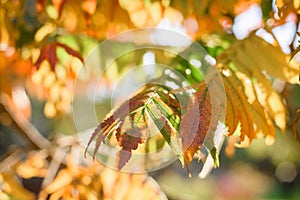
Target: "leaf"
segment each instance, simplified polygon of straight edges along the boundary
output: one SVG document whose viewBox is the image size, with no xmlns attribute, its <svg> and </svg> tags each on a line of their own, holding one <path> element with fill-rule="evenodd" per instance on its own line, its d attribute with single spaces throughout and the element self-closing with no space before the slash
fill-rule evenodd
<svg viewBox="0 0 300 200">
<path fill-rule="evenodd" d="M 148 131 L 148 121 L 147 117 L 145 114 L 145 110 L 144 108 L 140 110 L 142 111 L 141 112 L 137 112 L 130 115 L 123 121 L 121 121 L 119 126 L 116 130 L 115 134 L 120 147 L 122 147 L 122 148 L 117 154 L 118 160 L 117 162 L 117 166 L 119 170 L 128 162 L 131 157 L 131 152 L 132 150 L 136 150 L 139 144 L 144 142 L 144 139 L 143 134 L 145 129 L 147 129 L 146 131 L 147 133 Z M 127 127 L 123 126 L 127 123 Z M 149 135 L 146 133 L 146 137 L 147 136 Z M 137 118 L 134 117 L 137 115 Z"/>
<path fill-rule="evenodd" d="M 68 54 L 77 58 L 83 63 L 84 62 L 83 58 L 80 53 L 79 53 L 66 45 L 62 43 L 58 42 L 56 42 L 52 43 L 46 44 L 44 48 L 42 48 L 41 52 L 35 64 L 38 70 L 41 64 L 44 60 L 48 61 L 50 65 L 52 71 L 55 71 L 55 67 L 57 63 L 57 47 L 60 47 L 64 49 Z"/>
<path fill-rule="evenodd" d="M 254 35 L 250 35 L 249 38 L 239 41 L 237 41 L 217 59 L 223 68 L 224 80 L 227 96 L 227 100 L 226 123 L 229 128 L 229 135 L 233 134 L 239 121 L 241 122 L 241 131 L 240 140 L 243 141 L 245 136 L 247 136 L 243 144 L 238 146 L 247 146 L 253 138 L 263 135 L 266 137 L 266 143 L 269 145 L 273 144 L 275 133 L 274 126 L 271 118 L 273 118 L 277 126 L 284 130 L 286 126 L 286 109 L 281 97 L 273 88 L 263 71 L 267 70 L 269 74 L 282 78 L 287 81 L 293 82 L 295 77 L 295 71 L 293 67 L 287 63 L 286 57 L 281 51 L 281 50 L 271 45 Z M 250 120 L 247 126 L 244 125 L 248 123 L 246 119 L 241 119 L 241 110 L 237 109 L 237 105 L 235 105 L 237 97 L 232 96 L 234 93 L 229 90 L 228 80 L 234 80 L 230 85 L 235 86 L 235 91 L 239 91 L 238 97 L 244 96 L 243 105 L 238 107 L 247 109 L 248 111 L 245 110 Z M 254 127 L 250 128 L 250 123 L 253 123 Z M 271 54 L 266 52 L 274 52 Z"/>
<path fill-rule="evenodd" d="M 177 109 L 179 109 L 173 105 L 178 105 L 173 98 L 171 93 L 169 95 L 167 89 L 158 85 L 152 84 L 146 84 L 143 88 L 136 92 L 136 94 L 128 100 L 121 104 L 120 107 L 106 117 L 104 121 L 98 126 L 92 134 L 85 151 L 85 155 L 88 148 L 93 140 L 96 140 L 95 147 L 93 151 L 93 156 L 94 158 L 101 144 L 106 142 L 106 139 L 109 134 L 115 134 L 118 144 L 121 148 L 117 155 L 118 159 L 117 164 L 120 170 L 128 161 L 131 157 L 132 150 L 137 150 L 138 144 L 143 143 L 148 139 L 149 135 L 148 117 L 149 115 L 161 133 L 170 146 L 171 148 L 182 162 L 181 143 L 178 136 L 177 129 L 179 123 L 180 117 Z M 169 107 L 167 102 L 172 102 Z"/>
<path fill-rule="evenodd" d="M 177 130 L 168 119 L 166 115 L 165 116 L 161 110 L 163 108 L 159 108 L 156 103 L 151 103 L 146 107 L 147 111 L 157 127 L 167 143 L 168 143 L 175 154 L 182 164 L 183 166 L 184 164 L 183 157 L 181 139 L 180 141 L 179 135 Z"/>
<path fill-rule="evenodd" d="M 178 129 L 179 121 L 180 120 L 179 117 L 180 114 L 179 113 L 176 109 L 178 109 L 180 107 L 179 105 L 172 108 L 171 107 L 168 103 L 164 103 L 168 100 L 165 100 L 164 102 L 163 98 L 155 97 L 152 98 L 153 102 L 159 110 L 170 122 L 175 129 Z M 160 97 L 162 97 L 161 95 Z M 178 101 L 177 102 L 178 104 Z"/>
<path fill-rule="evenodd" d="M 255 55 L 250 57 L 257 63 L 257 67 L 262 70 L 266 70 L 268 74 L 293 84 L 298 83 L 298 78 L 299 72 L 297 68 L 293 68 L 288 62 L 288 57 L 283 53 L 279 47 L 275 47 L 268 43 L 264 40 L 256 35 L 252 34 L 249 38 L 245 39 L 244 44 L 245 49 L 247 53 L 251 53 Z"/>
<path fill-rule="evenodd" d="M 137 95 L 126 101 L 112 114 L 107 117 L 106 118 L 95 130 L 92 134 L 90 139 L 85 150 L 85 156 L 87 151 L 87 150 L 93 140 L 96 139 L 96 143 L 93 155 L 94 158 L 99 148 L 101 143 L 112 129 L 115 128 L 119 128 L 117 127 L 116 127 L 120 121 L 125 120 L 125 118 L 128 114 L 141 107 L 146 103 L 146 100 L 150 97 L 146 94 L 140 94 L 142 95 Z"/>
<path fill-rule="evenodd" d="M 258 99 L 258 95 L 254 87 L 254 82 L 246 76 L 240 72 L 236 72 L 236 76 L 242 81 L 245 88 L 245 93 L 247 96 L 251 115 L 253 120 L 256 137 L 260 134 L 265 136 L 267 144 L 271 145 L 274 141 L 275 131 L 274 126 L 267 112 L 267 109 L 264 109 L 262 105 L 259 103 Z"/>
<path fill-rule="evenodd" d="M 83 58 L 80 53 L 74 50 L 68 46 L 62 43 L 58 42 L 57 43 L 56 42 L 57 46 L 62 47 L 68 54 L 73 56 L 79 59 L 82 63 L 84 62 Z"/>
<path fill-rule="evenodd" d="M 237 114 L 237 118 L 241 124 L 241 133 L 240 138 L 241 142 L 240 147 L 245 147 L 249 145 L 251 140 L 255 138 L 253 124 L 252 118 L 250 112 L 249 106 L 248 105 L 247 98 L 244 92 L 244 88 L 242 82 L 233 74 L 231 75 L 223 78 L 225 88 L 227 96 L 227 100 L 230 101 L 230 105 L 232 105 L 232 109 L 236 109 Z M 237 128 L 235 127 L 229 127 L 229 130 L 234 130 Z M 226 119 L 226 123 L 229 120 L 231 119 Z M 229 125 L 233 125 L 230 123 L 226 124 Z M 231 135 L 234 132 L 230 132 Z"/>
<path fill-rule="evenodd" d="M 131 151 L 137 149 L 139 143 L 143 143 L 144 141 L 141 136 L 136 135 L 140 132 L 135 128 L 132 128 L 132 129 L 122 133 L 117 136 L 117 141 L 118 139 L 119 145 L 123 148 L 118 152 L 118 156 L 117 156 L 119 159 L 117 163 L 118 163 L 118 169 L 120 170 L 128 161 L 131 157 Z"/>
<path fill-rule="evenodd" d="M 198 91 L 193 95 L 191 97 L 189 101 L 187 109 L 185 113 L 182 117 L 182 120 L 180 126 L 180 131 L 182 139 L 182 144 L 184 153 L 184 157 L 185 163 L 189 173 L 189 165 L 192 160 L 195 153 L 199 150 L 202 145 L 207 134 L 210 131 L 209 128 L 211 120 L 211 104 L 210 95 L 206 84 L 202 83 L 198 88 Z"/>
<path fill-rule="evenodd" d="M 198 132 L 199 126 L 199 120 L 200 116 L 199 109 L 199 105 L 198 100 L 195 94 L 193 95 L 192 95 L 189 101 L 185 114 L 183 114 L 180 125 L 180 132 L 182 139 L 182 146 L 184 153 L 185 164 L 186 164 L 188 171 L 189 169 L 188 168 L 189 164 L 193 158 L 195 152 L 187 151 L 190 146 L 192 143 Z"/>
<path fill-rule="evenodd" d="M 226 124 L 228 127 L 228 131 L 230 136 L 231 135 L 236 131 L 238 124 L 239 120 L 239 116 L 237 108 L 236 110 L 233 103 L 235 100 L 232 95 L 228 95 L 227 97 L 226 104 Z"/>
<path fill-rule="evenodd" d="M 233 71 L 232 73 L 240 72 L 244 74 L 254 86 L 255 93 L 257 94 L 255 98 L 253 94 L 247 94 L 247 90 L 252 87 L 245 86 L 246 93 L 248 100 L 253 101 L 257 98 L 260 104 L 265 108 L 267 112 L 274 120 L 277 126 L 284 130 L 286 126 L 286 110 L 284 105 L 280 96 L 272 87 L 271 83 L 267 78 L 262 72 L 265 68 L 264 66 L 274 67 L 279 68 L 283 67 L 275 63 L 266 63 L 263 65 L 258 58 L 258 54 L 260 58 L 263 53 L 258 49 L 254 48 L 249 38 L 244 40 L 237 41 L 233 46 L 225 52 L 222 56 L 218 58 L 219 62 L 224 63 L 227 67 L 228 63 L 233 63 L 234 69 L 230 64 L 229 66 Z M 264 57 L 268 58 L 270 56 L 266 54 Z M 229 126 L 230 132 L 233 133 Z M 265 58 L 262 62 L 266 62 Z"/>
</svg>

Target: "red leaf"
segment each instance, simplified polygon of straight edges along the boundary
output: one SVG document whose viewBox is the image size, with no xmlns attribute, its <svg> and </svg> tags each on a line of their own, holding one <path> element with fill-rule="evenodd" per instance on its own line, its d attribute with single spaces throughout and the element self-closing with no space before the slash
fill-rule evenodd
<svg viewBox="0 0 300 200">
<path fill-rule="evenodd" d="M 136 150 L 138 148 L 138 144 L 143 142 L 143 139 L 141 138 L 141 134 L 139 130 L 140 129 L 135 128 L 134 123 L 132 120 L 130 120 L 131 126 L 132 129 L 125 131 L 123 131 L 123 125 L 126 124 L 121 122 L 121 123 L 116 130 L 116 137 L 118 141 L 120 147 L 122 147 L 122 149 L 118 152 L 117 157 L 119 158 L 117 162 L 118 167 L 119 171 L 128 161 L 131 157 L 131 154 L 132 150 Z"/>
<path fill-rule="evenodd" d="M 48 56 L 49 63 L 52 71 L 56 70 L 55 69 L 55 68 L 57 61 L 56 48 L 56 44 L 51 44 L 53 45 L 49 45 Z"/>
<path fill-rule="evenodd" d="M 41 50 L 40 54 L 35 64 L 35 65 L 37 68 L 38 69 L 39 69 L 42 62 L 42 61 L 46 59 L 46 50 L 45 50 L 47 46 L 45 48 Z"/>
<path fill-rule="evenodd" d="M 120 130 L 124 120 L 126 116 L 127 116 L 133 111 L 141 107 L 145 104 L 145 100 L 148 98 L 147 94 L 143 94 L 141 95 L 137 95 L 124 102 L 115 112 L 104 120 L 95 130 L 92 134 L 85 150 L 85 156 L 87 151 L 87 150 L 93 140 L 96 139 L 96 141 L 95 148 L 93 154 L 94 158 L 99 148 L 102 141 L 104 141 L 109 132 L 115 127 L 117 132 L 116 135 L 120 134 Z"/>
<path fill-rule="evenodd" d="M 189 169 L 188 167 L 193 158 L 194 154 L 198 151 L 203 143 L 206 136 L 209 131 L 210 124 L 211 118 L 211 101 L 209 93 L 207 86 L 203 82 L 199 87 L 197 92 L 191 98 L 188 105 L 186 113 L 183 115 L 180 127 L 180 131 L 182 139 L 183 145 L 184 157 L 186 166 L 189 173 Z M 195 130 L 196 132 L 191 134 L 191 130 Z"/>
<path fill-rule="evenodd" d="M 129 160 L 130 159 L 132 154 L 131 151 L 128 151 L 122 148 L 117 154 L 117 158 L 118 158 L 117 162 L 117 166 L 119 170 L 122 169 Z"/>
<path fill-rule="evenodd" d="M 57 42 L 57 46 L 59 46 L 63 48 L 63 50 L 64 48 L 66 52 L 71 55 L 78 58 L 82 63 L 84 62 L 83 58 L 80 53 L 79 53 L 68 46 L 59 42 Z"/>
<path fill-rule="evenodd" d="M 38 70 L 40 66 L 43 61 L 46 60 L 49 62 L 52 71 L 53 70 L 54 72 L 57 61 L 56 49 L 56 45 L 55 43 L 52 43 L 45 45 L 45 47 L 43 48 L 42 49 L 38 59 L 37 60 L 35 64 Z"/>
<path fill-rule="evenodd" d="M 49 62 L 52 71 L 56 70 L 55 69 L 55 67 L 58 60 L 57 59 L 57 54 L 56 50 L 58 46 L 63 48 L 69 54 L 80 59 L 81 62 L 83 62 L 83 58 L 80 54 L 80 53 L 74 50 L 66 45 L 59 42 L 56 42 L 48 44 L 43 48 L 42 49 L 40 55 L 37 60 L 35 64 L 38 70 L 40 66 L 43 61 L 46 60 Z"/>
</svg>

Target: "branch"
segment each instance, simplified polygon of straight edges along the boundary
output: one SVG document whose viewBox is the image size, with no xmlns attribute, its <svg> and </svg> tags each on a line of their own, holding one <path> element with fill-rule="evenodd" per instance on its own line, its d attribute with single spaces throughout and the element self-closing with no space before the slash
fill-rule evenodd
<svg viewBox="0 0 300 200">
<path fill-rule="evenodd" d="M 31 143 L 36 147 L 41 149 L 49 147 L 51 143 L 36 129 L 33 125 L 24 115 L 20 110 L 15 107 L 12 101 L 8 95 L 4 93 L 0 93 L 0 103 L 3 107 L 6 112 L 8 113 L 15 123 L 16 126 L 21 134 Z"/>
</svg>

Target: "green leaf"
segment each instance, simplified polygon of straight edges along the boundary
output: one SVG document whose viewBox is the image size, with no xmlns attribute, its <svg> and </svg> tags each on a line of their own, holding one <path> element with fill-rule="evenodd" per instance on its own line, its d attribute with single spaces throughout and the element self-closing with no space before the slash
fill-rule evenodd
<svg viewBox="0 0 300 200">
<path fill-rule="evenodd" d="M 159 130 L 162 135 L 171 148 L 172 150 L 180 161 L 182 165 L 183 167 L 184 165 L 184 161 L 182 149 L 182 143 L 177 130 L 173 127 L 171 123 L 166 116 L 162 115 L 166 112 L 161 112 L 160 108 L 154 103 L 150 103 L 147 107 L 147 111 L 152 119 L 154 123 Z"/>
</svg>

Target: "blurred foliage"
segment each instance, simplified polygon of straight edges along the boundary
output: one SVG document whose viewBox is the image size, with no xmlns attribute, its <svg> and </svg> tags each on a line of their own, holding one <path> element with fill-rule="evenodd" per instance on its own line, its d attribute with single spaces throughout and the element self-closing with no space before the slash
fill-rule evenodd
<svg viewBox="0 0 300 200">
<path fill-rule="evenodd" d="M 150 27 L 172 28 L 182 30 L 189 36 L 199 42 L 213 59 L 222 74 L 228 99 L 227 105 L 226 122 L 228 129 L 228 138 L 225 151 L 219 149 L 221 168 L 216 170 L 207 180 L 186 179 L 186 174 L 176 167 L 184 176 L 162 170 L 161 175 L 153 173 L 170 199 L 270 199 L 274 198 L 295 199 L 300 195 L 297 189 L 300 183 L 298 175 L 299 169 L 299 145 L 296 141 L 299 137 L 299 47 L 292 42 L 297 41 L 298 20 L 300 4 L 298 0 L 279 0 L 273 1 L 247 0 L 204 0 L 200 1 L 184 0 L 134 0 L 79 0 L 1 0 L 0 5 L 0 142 L 1 163 L 0 168 L 0 199 L 50 199 L 141 199 L 166 199 L 152 179 L 145 175 L 132 175 L 119 173 L 82 158 L 83 152 L 76 137 L 71 115 L 72 111 L 71 107 L 74 83 L 80 69 L 91 50 L 100 42 L 123 31 L 139 28 Z M 195 96 L 203 96 L 203 86 L 196 85 L 201 82 L 206 71 L 204 66 L 199 70 L 199 63 L 205 63 L 205 59 L 194 53 L 192 49 L 187 48 L 182 52 L 191 58 L 186 60 L 177 55 L 170 55 L 158 50 L 153 50 L 156 62 L 171 66 L 181 74 L 195 90 Z M 166 100 L 171 96 L 168 90 L 166 94 L 159 96 L 155 105 L 160 113 L 152 116 L 152 120 L 159 122 L 157 115 L 170 122 L 171 126 L 163 128 L 162 137 L 156 138 L 155 148 L 161 148 L 165 140 L 172 145 L 174 141 L 170 136 L 176 135 L 179 123 L 171 117 L 179 118 L 176 108 Z M 120 77 L 130 67 L 142 64 L 142 56 L 147 52 L 142 50 L 124 55 L 115 61 L 111 71 L 106 71 L 104 75 L 107 87 L 111 87 L 116 77 Z M 238 22 L 237 18 L 254 6 L 259 5 L 263 12 L 258 26 L 246 30 L 246 37 L 237 41 L 234 27 Z M 183 156 L 192 173 L 198 169 L 198 165 L 191 160 L 198 154 L 205 135 L 200 134 L 190 150 L 177 154 L 181 161 Z M 282 40 L 273 32 L 276 28 L 284 26 L 289 23 L 296 25 L 288 47 L 291 54 L 283 53 Z M 133 44 L 116 42 L 118 48 L 106 50 L 105 55 L 114 58 L 120 48 L 128 48 Z M 119 131 L 119 143 L 122 148 L 132 151 L 138 147 L 140 141 L 129 148 L 120 138 L 125 138 L 124 133 Z M 96 107 L 103 109 L 101 118 L 105 118 L 107 108 L 101 101 Z M 192 100 L 186 103 L 186 114 L 193 104 Z M 260 137 L 265 136 L 266 144 L 274 146 L 266 147 Z M 262 35 L 257 30 L 264 30 L 266 38 L 261 39 Z M 251 148 L 236 151 L 235 146 Z M 186 132 L 192 125 L 186 125 Z M 201 123 L 209 123 L 202 118 Z M 182 117 L 188 119 L 190 114 Z M 148 102 L 145 97 L 142 102 Z M 96 67 L 91 70 L 100 70 Z M 287 134 L 281 134 L 286 130 Z"/>
</svg>

